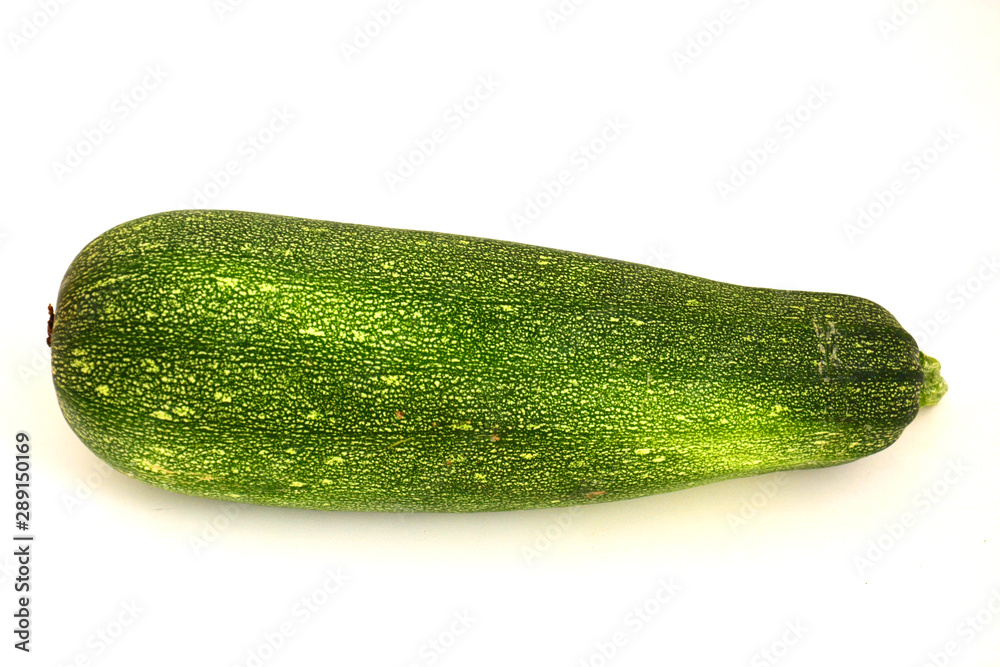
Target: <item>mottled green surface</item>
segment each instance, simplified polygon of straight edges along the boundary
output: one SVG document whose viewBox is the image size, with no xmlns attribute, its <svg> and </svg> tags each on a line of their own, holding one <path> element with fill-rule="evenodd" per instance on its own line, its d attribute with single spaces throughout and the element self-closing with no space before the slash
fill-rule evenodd
<svg viewBox="0 0 1000 667">
<path fill-rule="evenodd" d="M 251 503 L 327 509 L 469 511 L 548 507 L 624 499 L 769 471 L 841 464 L 891 445 L 917 412 L 924 376 L 916 343 L 885 309 L 860 297 L 739 287 L 636 264 L 508 242 L 227 211 L 180 211 L 149 216 L 118 226 L 89 244 L 70 266 L 60 289 L 53 334 L 52 368 L 62 411 L 81 440 L 112 467 L 157 486 L 184 493 Z"/>
<path fill-rule="evenodd" d="M 924 382 L 919 399 L 919 403 L 920 407 L 936 405 L 946 393 L 948 389 L 948 384 L 943 378 L 940 373 L 941 365 L 939 361 L 921 352 L 920 357 L 921 364 L 924 372 Z"/>
</svg>

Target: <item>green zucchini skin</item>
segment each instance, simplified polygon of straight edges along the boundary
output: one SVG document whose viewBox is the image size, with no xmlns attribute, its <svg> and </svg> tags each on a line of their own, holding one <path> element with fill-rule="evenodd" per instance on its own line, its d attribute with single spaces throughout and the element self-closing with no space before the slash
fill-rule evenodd
<svg viewBox="0 0 1000 667">
<path fill-rule="evenodd" d="M 189 210 L 156 214 L 119 225 L 94 240 L 74 259 L 61 284 L 51 336 L 53 379 L 62 412 L 81 441 L 113 468 L 153 485 L 185 494 L 257 504 L 336 510 L 419 511 L 487 511 L 553 507 L 626 499 L 766 472 L 842 464 L 879 451 L 895 441 L 923 404 L 933 404 L 945 390 L 935 364 L 886 310 L 866 299 L 846 295 L 743 287 L 621 261 L 503 241 L 231 211 Z"/>
</svg>

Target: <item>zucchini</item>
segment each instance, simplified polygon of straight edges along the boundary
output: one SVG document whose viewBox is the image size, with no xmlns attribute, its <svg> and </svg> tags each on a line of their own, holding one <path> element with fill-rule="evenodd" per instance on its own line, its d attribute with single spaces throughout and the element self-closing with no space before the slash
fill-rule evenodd
<svg viewBox="0 0 1000 667">
<path fill-rule="evenodd" d="M 946 391 L 938 366 L 884 308 L 855 296 L 735 286 L 638 264 L 503 241 L 231 211 L 189 210 L 157 214 L 122 224 L 95 239 L 74 259 L 61 284 L 51 334 L 53 380 L 61 409 L 73 431 L 95 454 L 122 473 L 173 492 L 248 503 L 320 509 L 403 511 L 486 511 L 552 507 L 620 500 L 772 471 L 838 465 L 875 453 L 894 442 L 922 405 L 934 405 Z"/>
</svg>

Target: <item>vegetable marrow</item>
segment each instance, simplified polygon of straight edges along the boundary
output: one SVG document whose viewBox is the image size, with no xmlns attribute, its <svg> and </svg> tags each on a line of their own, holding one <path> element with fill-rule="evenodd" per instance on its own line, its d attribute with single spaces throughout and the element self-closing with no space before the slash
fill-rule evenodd
<svg viewBox="0 0 1000 667">
<path fill-rule="evenodd" d="M 946 390 L 938 362 L 924 354 L 891 314 L 870 300 L 847 295 L 736 286 L 633 263 L 497 240 L 230 211 L 190 210 L 157 214 L 122 224 L 95 239 L 74 259 L 62 282 L 51 330 L 53 380 L 62 412 L 81 441 L 115 469 L 158 487 L 191 495 L 258 504 L 334 510 L 425 511 L 487 511 L 553 507 L 628 499 L 742 476 L 847 463 L 883 449 L 895 441 L 923 406 L 935 404 Z"/>
</svg>

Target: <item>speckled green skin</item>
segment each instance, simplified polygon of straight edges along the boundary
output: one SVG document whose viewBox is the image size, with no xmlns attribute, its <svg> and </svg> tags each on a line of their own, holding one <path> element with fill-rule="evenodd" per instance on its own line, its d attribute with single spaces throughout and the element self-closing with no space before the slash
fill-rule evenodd
<svg viewBox="0 0 1000 667">
<path fill-rule="evenodd" d="M 72 263 L 61 285 L 52 336 L 52 369 L 60 405 L 72 429 L 97 455 L 124 473 L 173 492 L 259 504 L 343 510 L 472 511 L 537 508 L 619 500 L 775 470 L 829 466 L 858 459 L 892 444 L 917 412 L 924 376 L 916 343 L 887 311 L 866 299 L 843 295 L 740 287 L 621 261 L 501 241 L 229 211 L 179 211 L 146 217 L 117 226 L 90 243 Z"/>
</svg>

